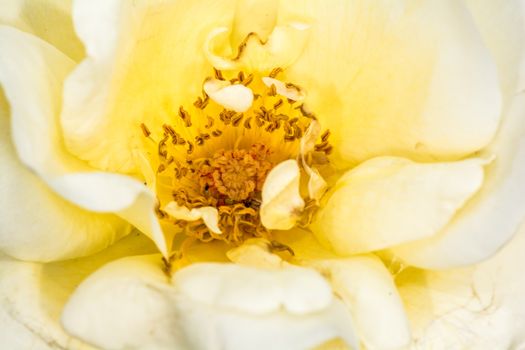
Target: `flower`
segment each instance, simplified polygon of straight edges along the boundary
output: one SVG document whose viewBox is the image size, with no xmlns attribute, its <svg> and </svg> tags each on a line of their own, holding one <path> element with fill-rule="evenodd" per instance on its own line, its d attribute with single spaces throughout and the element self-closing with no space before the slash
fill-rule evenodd
<svg viewBox="0 0 525 350">
<path fill-rule="evenodd" d="M 1 216 L 0 249 L 13 257 L 47 264 L 17 263 L 5 258 L 2 291 L 11 286 L 20 286 L 21 295 L 6 297 L 6 310 L 47 340 L 74 347 L 82 346 L 54 325 L 59 318 L 68 334 L 103 348 L 246 348 L 305 349 L 326 343 L 327 347 L 347 345 L 381 349 L 405 347 L 411 338 L 403 303 L 419 289 L 417 268 L 447 268 L 476 263 L 495 253 L 512 236 L 523 216 L 525 204 L 521 199 L 523 170 L 520 141 L 523 124 L 516 79 L 521 52 L 503 53 L 484 11 L 490 6 L 455 2 L 311 1 L 204 1 L 144 3 L 78 0 L 72 5 L 73 24 L 86 52 L 85 58 L 68 38 L 71 34 L 43 31 L 42 37 L 55 45 L 8 25 L 0 28 L 0 78 L 10 109 L 10 118 L 2 116 L 4 170 L 1 180 L 6 199 Z M 34 292 L 52 295 L 51 311 L 35 307 Z M 511 1 L 501 21 L 511 18 L 522 21 Z M 152 240 L 156 248 L 132 232 L 132 225 Z M 65 264 L 48 262 L 88 256 Z M 94 256 L 90 256 L 128 235 L 124 240 Z"/>
</svg>

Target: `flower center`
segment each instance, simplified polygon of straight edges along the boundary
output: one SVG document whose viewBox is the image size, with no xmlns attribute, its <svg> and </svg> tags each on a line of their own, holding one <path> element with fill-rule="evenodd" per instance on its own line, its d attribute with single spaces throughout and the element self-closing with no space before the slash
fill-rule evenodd
<svg viewBox="0 0 525 350">
<path fill-rule="evenodd" d="M 242 73 L 226 78 L 221 71 L 215 70 L 214 77 L 207 80 L 202 96 L 197 97 L 192 106 L 180 106 L 176 112 L 171 111 L 171 121 L 162 126 L 162 130 L 152 131 L 145 125 L 141 125 L 148 151 L 147 157 L 156 174 L 148 185 L 154 186 L 159 202 L 158 216 L 189 236 L 205 242 L 215 239 L 238 245 L 248 238 L 257 237 L 271 238 L 271 231 L 262 224 L 260 210 L 263 199 L 263 187 L 270 171 L 278 164 L 289 159 L 297 159 L 305 176 L 314 169 L 322 169 L 327 163 L 327 156 L 331 150 L 328 140 L 329 133 L 325 132 L 315 146 L 303 153 L 301 140 L 308 131 L 315 116 L 307 111 L 301 101 L 304 94 L 298 86 L 281 82 L 274 78 L 282 71 L 275 68 L 269 76 L 261 79 Z M 236 100 L 218 90 L 216 94 L 206 92 L 206 84 L 213 80 L 214 84 L 233 91 L 233 96 L 245 96 L 247 90 L 250 104 L 241 108 Z M 316 201 L 303 190 L 307 205 L 301 209 L 307 222 Z M 166 208 L 169 203 L 178 210 L 175 215 Z"/>
</svg>

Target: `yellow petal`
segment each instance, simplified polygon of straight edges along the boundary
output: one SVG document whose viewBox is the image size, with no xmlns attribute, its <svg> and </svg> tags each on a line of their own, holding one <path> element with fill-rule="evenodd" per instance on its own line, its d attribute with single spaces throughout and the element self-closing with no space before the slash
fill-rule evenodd
<svg viewBox="0 0 525 350">
<path fill-rule="evenodd" d="M 375 156 L 392 155 L 428 160 L 447 160 L 458 159 L 482 148 L 493 138 L 499 123 L 501 103 L 496 68 L 469 14 L 460 2 L 450 0 L 425 2 L 399 1 L 331 1 L 328 6 L 326 1 L 281 1 L 280 21 L 296 18 L 306 18 L 311 20 L 311 35 L 303 54 L 286 71 L 286 79 L 304 87 L 307 92 L 307 105 L 318 116 L 322 126 L 333 131 L 331 140 L 334 147 L 334 158 L 340 166 L 348 166 Z"/>
<path fill-rule="evenodd" d="M 205 44 L 205 54 L 209 61 L 215 68 L 225 70 L 234 70 L 232 69 L 261 72 L 267 75 L 273 68 L 278 67 L 286 68 L 292 64 L 302 52 L 307 42 L 309 35 L 309 24 L 301 22 L 290 21 L 275 27 L 267 41 L 264 41 L 255 34 L 247 36 L 241 47 L 233 49 L 228 42 L 229 32 L 228 27 L 224 27 L 216 28 L 208 37 Z"/>
<path fill-rule="evenodd" d="M 378 250 L 401 243 L 435 235 L 448 223 L 453 216 L 480 187 L 483 181 L 483 160 L 474 159 L 450 163 L 440 163 L 420 164 L 401 158 L 383 157 L 373 159 L 344 174 L 337 183 L 332 194 L 320 210 L 312 226 L 313 232 L 322 240 L 326 242 L 337 252 L 344 255 Z"/>
<path fill-rule="evenodd" d="M 298 219 L 305 204 L 299 192 L 300 170 L 295 160 L 287 160 L 280 163 L 269 172 L 263 186 L 262 193 L 262 202 L 260 211 L 261 221 L 264 226 L 269 229 L 277 229 L 284 230 L 292 228 Z"/>
<path fill-rule="evenodd" d="M 76 35 L 73 27 L 71 11 L 72 1 L 68 0 L 34 0 L 30 1 L 18 0 L 7 0 L 2 3 L 2 10 L 0 14 L 0 24 L 5 24 L 34 35 L 53 45 L 65 54 L 76 61 L 80 60 L 84 55 L 84 50 L 82 44 Z"/>
<path fill-rule="evenodd" d="M 153 128 L 175 119 L 180 105 L 193 103 L 195 97 L 201 94 L 203 80 L 214 73 L 202 52 L 205 38 L 213 28 L 232 22 L 236 2 L 232 0 L 216 1 L 146 2 L 142 5 L 122 0 L 81 0 L 75 2 L 73 10 L 75 27 L 86 48 L 88 56 L 74 71 L 65 83 L 64 94 L 64 104 L 61 119 L 66 145 L 72 153 L 100 169 L 123 172 L 136 172 L 137 168 L 132 156 L 132 149 L 137 147 L 142 136 L 140 128 L 141 122 Z"/>
</svg>

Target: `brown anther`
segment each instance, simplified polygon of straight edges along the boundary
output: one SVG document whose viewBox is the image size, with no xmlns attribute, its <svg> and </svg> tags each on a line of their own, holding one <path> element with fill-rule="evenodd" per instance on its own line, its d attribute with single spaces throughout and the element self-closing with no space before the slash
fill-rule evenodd
<svg viewBox="0 0 525 350">
<path fill-rule="evenodd" d="M 222 131 L 218 129 L 217 129 L 212 132 L 212 136 L 217 137 L 221 136 L 222 135 Z"/>
<path fill-rule="evenodd" d="M 157 170 L 157 173 L 160 173 L 164 171 L 165 169 L 166 171 L 166 168 L 164 164 L 160 164 Z"/>
<path fill-rule="evenodd" d="M 250 123 L 252 118 L 251 116 L 249 117 L 246 119 L 245 118 L 244 125 L 243 123 L 245 129 L 251 129 L 251 125 Z"/>
<path fill-rule="evenodd" d="M 187 153 L 188 155 L 193 153 L 194 147 L 194 145 L 190 142 L 188 140 L 187 144 L 188 142 L 188 146 Z"/>
<path fill-rule="evenodd" d="M 242 82 L 243 85 L 247 86 L 252 82 L 254 78 L 253 74 L 249 74 Z"/>
<path fill-rule="evenodd" d="M 210 116 L 207 116 L 207 124 L 205 126 L 206 130 L 207 129 L 211 128 L 214 124 L 215 119 Z"/>
<path fill-rule="evenodd" d="M 216 79 L 221 80 L 225 80 L 223 76 L 221 71 L 215 68 L 214 69 L 214 74 Z"/>
<path fill-rule="evenodd" d="M 282 68 L 278 67 L 273 69 L 272 70 L 269 74 L 269 77 L 272 78 L 276 78 L 278 74 L 282 72 L 283 70 Z"/>
<path fill-rule="evenodd" d="M 283 105 L 283 101 L 282 99 L 278 99 L 280 100 L 276 102 L 273 107 L 275 110 L 282 106 Z"/>
<path fill-rule="evenodd" d="M 325 130 L 321 136 L 321 140 L 324 142 L 326 142 L 328 139 L 330 135 L 330 130 L 328 129 L 326 130 Z"/>
<path fill-rule="evenodd" d="M 143 123 L 141 123 L 140 126 L 143 133 L 145 137 L 149 137 L 151 134 L 151 133 L 147 126 Z"/>
<path fill-rule="evenodd" d="M 275 84 L 272 84 L 269 89 L 268 94 L 267 92 L 268 96 L 276 96 L 277 94 L 277 90 Z"/>
<path fill-rule="evenodd" d="M 231 119 L 232 125 L 232 126 L 237 127 L 240 123 L 244 116 L 244 114 L 243 113 L 239 113 Z"/>
<path fill-rule="evenodd" d="M 179 108 L 179 115 L 184 122 L 186 127 L 190 127 L 192 126 L 190 114 L 186 111 L 184 109 L 181 105 Z"/>
</svg>

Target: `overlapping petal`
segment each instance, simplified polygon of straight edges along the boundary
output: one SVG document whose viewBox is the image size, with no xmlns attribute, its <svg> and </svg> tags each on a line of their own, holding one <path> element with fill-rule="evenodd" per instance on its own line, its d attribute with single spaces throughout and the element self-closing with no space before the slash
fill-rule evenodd
<svg viewBox="0 0 525 350">
<path fill-rule="evenodd" d="M 525 24 L 525 5 L 519 1 L 510 1 L 494 9 L 493 3 L 468 1 L 469 5 L 484 37 L 498 63 L 499 77 L 505 100 L 502 125 L 496 137 L 484 152 L 495 156 L 496 160 L 488 170 L 485 183 L 481 191 L 449 226 L 434 238 L 396 248 L 394 252 L 408 263 L 427 268 L 445 268 L 476 263 L 495 253 L 499 249 L 513 236 L 522 220 L 525 210 L 523 180 L 525 173 L 524 163 L 525 159 L 523 114 L 525 113 L 525 98 L 523 91 L 525 80 L 525 52 L 522 37 Z"/>
<path fill-rule="evenodd" d="M 466 202 L 482 186 L 484 174 L 482 159 L 475 159 L 446 163 L 416 163 L 403 158 L 387 157 L 379 157 L 368 161 L 344 174 L 332 189 L 332 193 L 319 211 L 312 225 L 312 230 L 320 240 L 324 241 L 336 252 L 346 255 L 379 250 L 408 241 L 412 241 L 437 234 Z"/>
<path fill-rule="evenodd" d="M 69 332 L 98 346 L 115 349 L 128 348 L 155 348 L 159 349 L 176 347 L 198 349 L 268 349 L 301 349 L 310 348 L 333 338 L 342 337 L 350 344 L 356 345 L 349 314 L 341 304 L 325 295 L 322 299 L 325 303 L 313 308 L 310 302 L 329 288 L 319 275 L 310 270 L 295 267 L 284 270 L 268 270 L 244 267 L 232 264 L 194 264 L 176 273 L 172 279 L 163 272 L 159 255 L 120 259 L 106 266 L 88 278 L 77 290 L 67 305 L 63 317 L 63 324 Z M 257 290 L 256 286 L 265 288 L 264 303 L 256 303 L 261 296 Z M 306 281 L 309 288 L 303 288 Z"/>
<path fill-rule="evenodd" d="M 312 22 L 310 39 L 303 54 L 286 72 L 287 79 L 306 88 L 308 96 L 306 101 L 311 111 L 317 114 L 323 126 L 332 130 L 335 158 L 340 166 L 348 166 L 375 156 L 392 155 L 429 160 L 452 160 L 467 155 L 484 147 L 491 141 L 499 125 L 501 100 L 495 65 L 478 32 L 470 15 L 460 1 L 442 1 L 333 1 L 328 7 L 325 1 L 298 1 L 281 1 L 280 22 L 302 17 Z"/>
<path fill-rule="evenodd" d="M 167 256 L 168 248 L 154 210 L 156 200 L 151 192 L 139 181 L 127 176 L 97 171 L 71 155 L 64 149 L 62 136 L 58 124 L 58 116 L 60 109 L 62 81 L 74 65 L 67 57 L 48 44 L 32 36 L 8 27 L 2 27 L 0 31 L 1 38 L 0 64 L 0 79 L 11 108 L 11 122 L 12 138 L 18 155 L 23 163 L 34 171 L 59 195 L 89 211 L 115 213 L 124 218 L 150 236 L 158 245 L 160 251 Z M 107 237 L 100 242 L 112 243 Z"/>
</svg>

